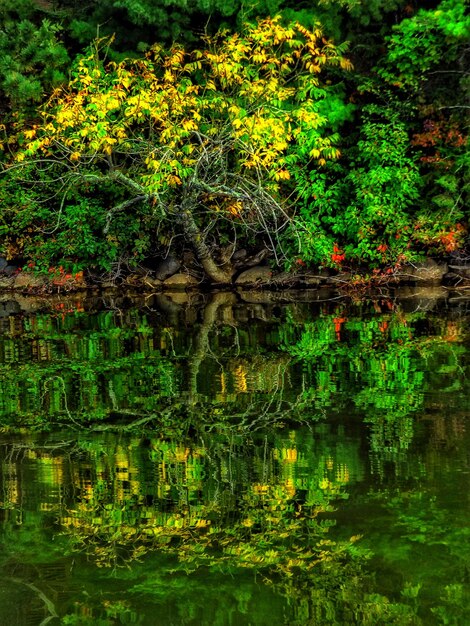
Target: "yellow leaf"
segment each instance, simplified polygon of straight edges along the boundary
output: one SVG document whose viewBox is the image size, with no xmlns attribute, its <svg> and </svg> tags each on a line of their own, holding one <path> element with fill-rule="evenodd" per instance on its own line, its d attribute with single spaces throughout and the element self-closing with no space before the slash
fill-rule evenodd
<svg viewBox="0 0 470 626">
<path fill-rule="evenodd" d="M 168 184 L 171 186 L 181 185 L 182 183 L 181 179 L 177 176 L 172 174 L 170 174 L 167 179 Z"/>
<path fill-rule="evenodd" d="M 25 138 L 30 139 L 31 139 L 36 136 L 36 131 L 35 129 L 31 129 L 31 130 L 24 131 L 24 134 Z"/>
<path fill-rule="evenodd" d="M 196 523 L 196 527 L 201 528 L 205 527 L 209 525 L 210 525 L 210 521 L 205 519 L 198 519 Z"/>
<path fill-rule="evenodd" d="M 182 124 L 183 129 L 187 131 L 191 130 L 195 130 L 198 128 L 197 127 L 196 123 L 192 120 L 183 120 L 181 126 Z"/>
<path fill-rule="evenodd" d="M 239 201 L 230 204 L 227 208 L 230 213 L 234 216 L 239 218 L 243 207 L 242 203 Z"/>
<path fill-rule="evenodd" d="M 283 169 L 285 170 L 280 170 L 275 173 L 274 176 L 275 180 L 286 180 L 290 179 L 290 174 L 287 170 Z"/>
</svg>

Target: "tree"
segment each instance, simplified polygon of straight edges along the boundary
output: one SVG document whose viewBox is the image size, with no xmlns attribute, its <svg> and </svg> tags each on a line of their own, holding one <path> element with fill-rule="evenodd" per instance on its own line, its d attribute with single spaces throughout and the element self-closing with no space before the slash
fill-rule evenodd
<svg viewBox="0 0 470 626">
<path fill-rule="evenodd" d="M 65 69 L 69 61 L 67 51 L 59 38 L 60 26 L 45 18 L 31 0 L 4 0 L 0 7 L 0 97 L 9 108 L 13 108 L 16 113 L 42 100 L 45 93 L 65 81 Z"/>
<path fill-rule="evenodd" d="M 15 168 L 32 163 L 42 177 L 47 170 L 62 185 L 64 196 L 56 219 L 59 226 L 67 192 L 81 185 L 98 184 L 110 194 L 104 236 L 116 215 L 126 211 L 151 212 L 151 227 L 172 235 L 181 234 L 192 246 L 207 276 L 216 283 L 230 283 L 233 271 L 229 262 L 222 266 L 214 257 L 213 246 L 236 241 L 238 236 L 264 241 L 278 262 L 282 257 L 278 236 L 291 217 L 288 195 L 296 191 L 290 182 L 292 170 L 300 165 L 321 166 L 340 155 L 334 145 L 335 135 L 328 131 L 328 118 L 321 112 L 328 90 L 319 77 L 328 68 L 350 69 L 350 63 L 343 55 L 345 49 L 326 40 L 318 26 L 312 32 L 297 23 L 283 26 L 279 17 L 248 26 L 243 34 L 222 34 L 206 40 L 206 48 L 188 53 L 177 44 L 167 53 L 157 44 L 143 58 L 105 63 L 109 40 L 98 40 L 89 54 L 79 59 L 68 87 L 56 90 L 43 110 L 41 123 L 23 130 L 18 139 L 25 147 L 16 154 Z"/>
<path fill-rule="evenodd" d="M 116 49 L 134 52 L 139 46 L 150 45 L 155 41 L 155 33 L 158 32 L 159 42 L 169 44 L 175 41 L 184 42 L 194 45 L 202 32 L 214 33 L 221 28 L 234 28 L 246 19 L 259 16 L 263 17 L 276 14 L 284 3 L 284 0 L 261 0 L 255 3 L 249 3 L 247 7 L 242 0 L 171 0 L 92 0 L 86 3 L 79 3 L 75 0 L 59 0 L 59 6 L 68 12 L 70 21 L 70 32 L 79 42 L 88 44 L 99 34 L 103 36 L 116 35 Z"/>
<path fill-rule="evenodd" d="M 461 245 L 465 229 L 460 222 L 468 222 L 467 202 L 470 165 L 467 146 L 469 80 L 468 61 L 470 30 L 470 21 L 465 0 L 442 0 L 435 9 L 421 9 L 414 15 L 395 26 L 390 36 L 386 38 L 387 52 L 377 65 L 378 77 L 397 93 L 397 99 L 407 103 L 411 144 L 420 161 L 420 172 L 427 191 L 423 203 L 425 210 L 421 212 L 416 228 L 421 233 L 424 224 L 431 233 L 422 235 L 422 243 L 433 246 L 439 245 L 449 253 Z"/>
</svg>

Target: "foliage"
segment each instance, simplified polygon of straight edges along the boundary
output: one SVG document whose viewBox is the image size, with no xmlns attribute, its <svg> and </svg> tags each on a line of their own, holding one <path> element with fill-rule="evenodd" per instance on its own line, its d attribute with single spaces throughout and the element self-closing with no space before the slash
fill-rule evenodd
<svg viewBox="0 0 470 626">
<path fill-rule="evenodd" d="M 82 43 L 87 44 L 97 36 L 108 36 L 116 33 L 118 49 L 126 51 L 135 50 L 154 43 L 154 33 L 158 32 L 160 42 L 170 44 L 176 41 L 193 44 L 202 33 L 213 33 L 223 27 L 233 31 L 240 29 L 246 21 L 281 14 L 288 20 L 297 20 L 309 28 L 316 20 L 324 24 L 327 33 L 339 41 L 350 40 L 363 43 L 364 30 L 384 32 L 400 18 L 414 11 L 413 3 L 406 0 L 372 0 L 366 3 L 356 0 L 313 0 L 307 6 L 287 0 L 259 0 L 255 2 L 243 2 L 239 0 L 194 0 L 190 2 L 180 2 L 172 0 L 95 0 L 84 4 L 71 0 L 59 0 L 58 6 L 68 14 L 71 35 Z"/>
<path fill-rule="evenodd" d="M 235 19 L 239 12 L 243 13 L 240 0 L 195 0 L 191 2 L 181 2 L 177 0 L 103 0 L 91 2 L 79 6 L 72 0 L 61 0 L 60 4 L 69 11 L 70 19 L 70 31 L 72 36 L 82 43 L 88 44 L 97 36 L 109 36 L 115 34 L 117 47 L 123 51 L 135 50 L 154 43 L 156 31 L 161 43 L 170 44 L 177 40 L 193 43 L 201 34 L 209 29 L 213 32 L 228 24 L 235 25 Z"/>
<path fill-rule="evenodd" d="M 364 114 L 360 137 L 355 154 L 351 151 L 353 160 L 346 182 L 352 191 L 349 203 L 344 213 L 344 222 L 332 225 L 339 237 L 342 225 L 347 238 L 345 242 L 345 251 L 347 258 L 356 259 L 368 266 L 389 265 L 410 259 L 409 249 L 413 241 L 413 224 L 422 184 L 417 165 L 409 155 L 408 138 L 405 125 L 396 113 L 375 105 L 364 106 Z"/>
<path fill-rule="evenodd" d="M 112 272 L 114 277 L 147 255 L 166 256 L 169 245 L 178 257 L 189 243 L 212 281 L 229 284 L 235 271 L 229 260 L 235 248 L 268 249 L 272 265 L 308 265 L 365 271 L 394 268 L 427 255 L 444 256 L 465 248 L 468 235 L 468 181 L 467 118 L 469 21 L 464 0 L 442 0 L 421 5 L 403 0 L 318 0 L 306 6 L 282 0 L 242 3 L 238 0 L 196 0 L 182 3 L 169 0 L 109 0 L 84 3 L 66 0 L 49 4 L 7 0 L 0 10 L 0 81 L 6 107 L 17 109 L 3 130 L 3 162 L 16 157 L 16 165 L 29 161 L 28 170 L 2 172 L 0 194 L 4 199 L 2 253 L 34 263 L 36 268 L 61 266 Z M 349 39 L 349 61 L 345 57 L 346 45 L 326 39 L 323 32 L 341 42 Z M 68 69 L 71 76 L 68 86 L 58 90 Z M 34 109 L 47 95 L 51 97 L 40 111 Z M 90 44 L 85 53 L 77 42 Z M 72 65 L 68 59 L 79 51 Z"/>
<path fill-rule="evenodd" d="M 158 31 L 159 42 L 170 45 L 176 41 L 194 46 L 202 34 L 212 34 L 222 29 L 227 29 L 232 32 L 239 31 L 246 22 L 281 14 L 288 20 L 297 20 L 307 27 L 311 27 L 316 20 L 326 24 L 329 37 L 338 34 L 342 15 L 343 3 L 328 3 L 321 0 L 312 2 L 307 11 L 288 0 L 259 0 L 255 2 L 244 2 L 240 0 L 194 0 L 190 2 L 181 2 L 177 0 L 105 0 L 90 2 L 83 6 L 78 6 L 74 0 L 60 0 L 60 5 L 68 11 L 70 24 L 69 28 L 72 36 L 82 43 L 90 43 L 97 35 L 104 36 L 116 35 L 116 47 L 121 51 L 135 51 L 152 45 L 155 40 L 155 32 Z M 360 12 L 369 13 L 367 5 Z M 357 16 L 358 2 L 355 7 Z"/>
<path fill-rule="evenodd" d="M 429 254 L 445 254 L 464 246 L 467 233 L 468 214 L 465 209 L 465 199 L 468 188 L 468 157 L 465 124 L 467 77 L 464 71 L 468 22 L 462 1 L 441 2 L 437 9 L 413 12 L 393 28 L 393 33 L 385 38 L 386 52 L 367 76 L 358 72 L 354 77 L 357 90 L 352 99 L 361 105 L 357 132 L 350 132 L 342 145 L 343 158 L 337 163 L 329 163 L 324 170 L 303 168 L 293 172 L 301 201 L 296 232 L 288 243 L 291 258 L 316 265 L 376 268 L 415 260 L 425 251 Z"/>
<path fill-rule="evenodd" d="M 0 216 L 0 253 L 9 258 L 23 259 L 24 270 L 46 273 L 54 272 L 54 268 L 62 267 L 74 273 L 79 271 L 92 269 L 102 272 L 119 272 L 120 264 L 137 263 L 145 249 L 149 246 L 147 230 L 151 218 L 150 211 L 143 209 L 137 217 L 121 211 L 111 222 L 108 218 L 108 190 L 103 186 L 88 182 L 79 188 L 62 183 L 58 188 L 57 183 L 60 179 L 60 172 L 49 166 L 45 172 L 31 166 L 15 170 L 0 184 L 0 199 L 5 207 Z"/>
<path fill-rule="evenodd" d="M 428 205 L 426 219 L 430 222 L 437 219 L 442 230 L 431 240 L 431 244 L 440 240 L 448 252 L 460 244 L 455 242 L 456 224 L 461 220 L 468 222 L 468 214 L 465 210 L 468 188 L 469 172 L 467 120 L 469 83 L 466 68 L 468 64 L 468 39 L 470 35 L 470 21 L 463 0 L 443 0 L 434 10 L 420 9 L 415 15 L 395 26 L 391 35 L 387 39 L 387 53 L 377 66 L 378 76 L 397 91 L 399 100 L 410 100 L 415 110 L 410 111 L 410 118 L 414 120 L 412 144 L 419 155 L 421 164 L 421 175 L 427 188 L 426 196 Z M 429 238 L 423 237 L 423 243 L 430 244 Z"/>
<path fill-rule="evenodd" d="M 420 9 L 414 16 L 403 20 L 393 28 L 392 34 L 387 39 L 387 54 L 379 65 L 379 75 L 388 82 L 416 91 L 424 86 L 424 82 L 428 79 L 430 70 L 439 67 L 443 74 L 448 74 L 447 79 L 452 78 L 448 75 L 453 73 L 450 69 L 456 62 L 459 69 L 464 60 L 466 43 L 470 35 L 470 19 L 466 13 L 464 0 L 442 0 L 436 9 Z M 462 80 L 464 72 L 457 70 L 458 81 Z"/>
<path fill-rule="evenodd" d="M 0 96 L 3 106 L 7 105 L 13 112 L 26 111 L 30 113 L 33 104 L 43 101 L 46 94 L 66 80 L 66 71 L 70 60 L 65 47 L 60 40 L 61 27 L 41 15 L 35 3 L 29 0 L 3 0 L 0 7 Z"/>
<path fill-rule="evenodd" d="M 311 170 L 299 170 L 293 175 L 297 178 L 300 191 L 301 206 L 297 225 L 299 234 L 298 252 L 302 260 L 309 263 L 337 267 L 344 262 L 349 265 L 372 267 L 396 264 L 414 258 L 415 252 L 409 248 L 415 241 L 413 227 L 417 203 L 422 183 L 417 165 L 407 153 L 409 148 L 408 136 L 403 122 L 393 112 L 374 105 L 367 105 L 363 111 L 363 122 L 356 147 L 348 149 L 348 159 L 344 164 L 330 165 L 325 171 Z"/>
</svg>

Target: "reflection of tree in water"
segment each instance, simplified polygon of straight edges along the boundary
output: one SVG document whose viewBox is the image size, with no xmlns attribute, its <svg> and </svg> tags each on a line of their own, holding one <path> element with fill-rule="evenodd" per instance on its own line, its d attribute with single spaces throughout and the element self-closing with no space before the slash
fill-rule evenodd
<svg viewBox="0 0 470 626">
<path fill-rule="evenodd" d="M 334 315 L 324 315 L 307 324 L 285 326 L 284 343 L 287 351 L 301 363 L 310 383 L 304 394 L 305 402 L 317 407 L 331 407 L 330 412 L 346 412 L 358 416 L 360 420 L 369 425 L 371 460 L 377 474 L 383 474 L 385 462 L 392 462 L 397 465 L 405 461 L 415 434 L 416 416 L 428 410 L 431 404 L 448 410 L 454 399 L 453 391 L 458 391 L 460 398 L 466 397 L 460 392 L 466 383 L 466 349 L 463 343 L 468 333 L 464 318 L 450 325 L 453 333 L 449 334 L 449 324 L 445 318 L 430 318 L 424 313 L 403 314 L 400 310 L 371 318 L 348 318 L 347 311 L 340 309 Z M 450 376 L 452 384 L 445 382 Z"/>
<path fill-rule="evenodd" d="M 453 444 L 462 432 L 467 365 L 464 357 L 465 319 L 449 321 L 421 313 L 405 314 L 399 309 L 364 315 L 330 306 L 319 315 L 306 307 L 278 307 L 275 319 L 258 308 L 248 309 L 252 319 L 241 318 L 233 294 L 211 295 L 205 308 L 187 311 L 186 328 L 149 311 L 105 312 L 95 316 L 17 318 L 0 342 L 0 419 L 3 426 L 27 424 L 43 430 L 60 421 L 77 431 L 85 426 L 93 435 L 74 435 L 65 449 L 15 443 L 5 452 L 2 473 L 4 516 L 20 514 L 31 520 L 34 511 L 48 511 L 50 525 L 64 545 L 104 566 L 133 563 L 128 587 L 151 597 L 156 583 L 171 588 L 169 572 L 225 572 L 238 576 L 253 571 L 287 596 L 293 608 L 288 624 L 319 623 L 389 623 L 413 620 L 413 602 L 392 601 L 376 592 L 375 584 L 364 568 L 362 544 L 349 536 L 335 542 L 329 529 L 334 520 L 333 509 L 364 473 L 358 450 L 364 435 L 351 440 L 341 434 L 343 426 L 354 422 L 368 440 L 373 472 L 382 477 L 388 461 L 405 477 L 422 477 L 424 456 L 412 451 L 417 437 L 428 446 L 424 454 L 437 455 L 438 446 Z M 153 559 L 156 552 L 166 561 L 154 579 L 139 569 L 139 560 Z M 37 477 L 37 498 L 27 510 L 24 465 Z M 25 551 L 42 540 L 40 526 L 24 541 Z M 23 579 L 41 589 L 34 575 Z M 172 593 L 182 593 L 175 582 Z M 442 420 L 452 410 L 452 420 Z"/>
<path fill-rule="evenodd" d="M 71 610 L 87 617 L 121 615 L 124 620 L 138 615 L 142 597 L 151 602 L 175 601 L 185 595 L 188 610 L 203 611 L 204 603 L 210 602 L 210 572 L 227 581 L 225 605 L 217 607 L 224 612 L 231 603 L 252 613 L 252 586 L 241 583 L 238 596 L 228 581 L 246 580 L 244 572 L 257 572 L 258 579 L 289 600 L 287 624 L 324 623 L 424 623 L 416 616 L 415 588 L 405 584 L 400 598 L 381 594 L 364 558 L 364 545 L 370 545 L 370 532 L 363 538 L 346 535 L 347 540 L 332 539 L 330 530 L 336 516 L 331 506 L 343 507 L 342 500 L 365 477 L 360 455 L 360 440 L 341 435 L 321 424 L 316 428 L 249 436 L 213 431 L 208 437 L 203 431 L 187 438 L 125 436 L 109 432 L 75 437 L 67 440 L 32 438 L 2 446 L 2 495 L 7 534 L 0 568 L 16 581 L 8 583 L 29 591 L 37 615 L 49 616 L 47 605 L 30 585 L 45 595 L 59 614 Z M 462 551 L 465 529 L 448 533 L 443 513 L 424 492 L 412 491 L 389 498 L 389 532 L 381 543 L 394 542 L 405 533 L 417 547 L 429 541 L 440 551 L 450 549 L 465 573 L 465 555 Z M 132 570 L 120 569 L 105 595 L 79 596 L 74 609 L 66 600 L 66 584 L 73 567 L 62 560 L 71 551 L 77 568 L 84 568 L 83 554 L 91 558 L 86 575 L 95 580 L 91 563 L 117 566 L 132 563 Z M 454 584 L 439 599 L 439 615 L 464 615 L 465 586 Z M 21 514 L 21 530 L 8 530 Z M 369 507 L 375 496 L 369 493 L 364 503 Z M 398 552 L 398 547 L 391 543 L 387 549 Z M 36 477 L 34 490 L 29 482 Z"/>
<path fill-rule="evenodd" d="M 317 444 L 306 434 L 299 444 L 293 431 L 290 439 L 261 437 L 259 441 L 243 437 L 212 434 L 198 443 L 158 439 L 136 440 L 126 447 L 115 445 L 112 456 L 109 445 L 105 445 L 106 453 L 94 455 L 94 469 L 74 478 L 75 484 L 81 486 L 74 506 L 61 515 L 61 522 L 83 549 L 90 550 L 101 564 L 136 558 L 149 549 L 158 549 L 178 556 L 183 567 L 188 571 L 204 566 L 261 568 L 287 572 L 296 567 L 312 568 L 317 561 L 331 558 L 336 549 L 326 538 L 328 524 L 317 519 L 319 514 L 330 510 L 330 499 L 342 496 L 350 479 L 351 465 L 358 466 L 357 457 L 345 462 L 335 459 L 326 445 Z M 141 488 L 149 474 L 154 477 L 146 491 Z M 305 532 L 312 537 L 312 545 L 302 545 Z"/>
<path fill-rule="evenodd" d="M 448 405 L 465 380 L 464 348 L 465 318 L 450 320 L 422 312 L 406 313 L 387 302 L 371 304 L 372 313 L 330 305 L 239 305 L 234 293 L 209 294 L 205 305 L 180 307 L 159 295 L 153 303 L 155 310 L 117 309 L 89 316 L 81 312 L 69 316 L 44 314 L 23 318 L 12 317 L 6 334 L 0 338 L 0 422 L 5 425 L 25 424 L 40 430 L 62 423 L 68 426 L 130 431 L 159 424 L 181 433 L 201 425 L 213 428 L 236 424 L 241 431 L 300 421 L 309 423 L 335 415 L 352 414 L 370 425 L 372 463 L 380 475 L 384 462 L 402 463 L 415 436 L 415 418 L 426 406 L 426 397 L 435 389 L 441 389 Z"/>
<path fill-rule="evenodd" d="M 250 437 L 234 434 L 212 432 L 209 436 L 203 433 L 185 439 L 124 437 L 109 433 L 82 437 L 64 447 L 48 448 L 31 442 L 27 448 L 12 444 L 6 456 L 9 464 L 26 465 L 26 474 L 33 469 L 46 489 L 38 489 L 37 500 L 23 503 L 26 508 L 49 510 L 54 516 L 62 546 L 69 544 L 77 554 L 87 554 L 99 566 L 122 566 L 156 553 L 168 555 L 167 567 L 176 572 L 208 571 L 234 575 L 242 571 L 257 572 L 264 581 L 279 585 L 281 581 L 353 561 L 350 549 L 357 541 L 334 542 L 327 537 L 332 522 L 321 515 L 332 510 L 332 501 L 345 497 L 347 486 L 362 473 L 356 444 L 336 447 L 333 436 L 324 431 L 321 438 L 306 430 Z M 19 505 L 17 494 L 25 491 L 21 481 L 22 472 L 16 472 L 17 486 L 7 492 L 17 499 L 9 503 L 12 508 Z M 152 583 L 143 581 L 137 577 L 129 582 L 136 586 L 135 593 L 152 593 Z M 32 514 L 25 511 L 25 520 Z"/>
<path fill-rule="evenodd" d="M 88 425 L 101 421 L 130 420 L 155 415 L 168 414 L 168 409 L 178 414 L 202 401 L 210 406 L 213 396 L 219 394 L 220 402 L 236 404 L 238 394 L 269 394 L 276 388 L 282 392 L 287 382 L 285 373 L 289 360 L 288 355 L 270 353 L 268 348 L 263 356 L 257 354 L 257 346 L 252 344 L 262 325 L 259 320 L 248 336 L 233 317 L 233 294 L 214 294 L 203 311 L 200 323 L 194 323 L 188 328 L 168 325 L 161 315 L 127 312 L 122 316 L 112 311 L 89 317 L 79 314 L 72 319 L 59 319 L 48 314 L 25 320 L 21 332 L 0 339 L 0 363 L 0 374 L 3 384 L 0 393 L 0 418 L 18 424 L 19 417 L 27 425 L 44 427 L 45 423 L 84 423 Z M 244 343 L 240 348 L 240 334 Z"/>
</svg>

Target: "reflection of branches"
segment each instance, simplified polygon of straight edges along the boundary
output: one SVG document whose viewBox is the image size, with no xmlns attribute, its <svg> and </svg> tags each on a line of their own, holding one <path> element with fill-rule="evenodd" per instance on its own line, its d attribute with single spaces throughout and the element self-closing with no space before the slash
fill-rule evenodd
<svg viewBox="0 0 470 626">
<path fill-rule="evenodd" d="M 136 414 L 135 411 L 130 411 L 123 409 L 116 412 L 116 416 L 120 416 L 128 418 L 131 417 L 137 418 L 132 421 L 125 424 L 95 424 L 89 427 L 88 430 L 97 431 L 101 432 L 106 431 L 132 432 L 139 428 L 146 426 L 154 422 L 163 421 L 168 418 L 171 419 L 172 413 L 171 407 L 165 411 L 161 411 L 157 414 L 153 413 L 143 416 L 140 414 Z"/>
<path fill-rule="evenodd" d="M 54 603 L 37 587 L 34 584 L 26 582 L 16 578 L 10 578 L 13 582 L 24 585 L 30 589 L 41 599 L 49 613 L 49 615 L 40 622 L 39 626 L 46 626 L 51 620 L 55 619 L 59 619 Z"/>
<path fill-rule="evenodd" d="M 24 443 L 16 442 L 12 443 L 8 442 L 0 444 L 0 446 L 10 448 L 5 458 L 6 462 L 18 461 L 20 453 L 28 450 L 45 450 L 48 452 L 60 451 L 73 445 L 73 440 L 65 440 L 52 444 L 42 444 Z"/>
<path fill-rule="evenodd" d="M 58 375 L 51 376 L 44 381 L 44 392 L 42 396 L 42 402 L 49 391 L 48 383 L 54 380 L 59 381 L 63 398 L 64 408 L 67 417 L 72 423 L 81 428 L 83 426 L 75 420 L 70 411 L 68 405 L 67 396 L 64 379 Z"/>
<path fill-rule="evenodd" d="M 269 399 L 263 402 L 251 402 L 244 412 L 228 412 L 226 416 L 226 420 L 213 422 L 204 426 L 206 432 L 216 431 L 220 432 L 223 431 L 229 433 L 234 432 L 238 434 L 247 434 L 268 427 L 280 426 L 284 425 L 287 421 L 295 419 L 297 424 L 309 425 L 312 421 L 312 416 L 307 420 L 303 415 L 304 403 L 303 398 L 299 396 L 293 400 L 285 399 L 282 388 L 270 395 Z"/>
</svg>

